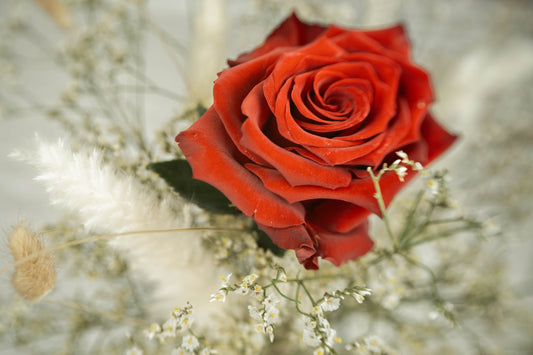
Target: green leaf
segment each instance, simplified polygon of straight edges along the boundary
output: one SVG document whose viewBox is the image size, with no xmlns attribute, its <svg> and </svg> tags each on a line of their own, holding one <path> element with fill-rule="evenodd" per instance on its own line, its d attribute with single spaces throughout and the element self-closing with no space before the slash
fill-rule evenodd
<svg viewBox="0 0 533 355">
<path fill-rule="evenodd" d="M 234 207 L 224 194 L 211 185 L 199 180 L 193 179 L 192 169 L 185 159 L 150 163 L 146 168 L 155 172 L 162 178 L 178 193 L 184 198 L 211 212 L 222 214 L 240 214 L 241 212 Z"/>
<path fill-rule="evenodd" d="M 199 117 L 203 115 L 207 110 L 207 108 L 201 104 L 198 104 L 196 108 L 196 113 L 197 113 Z"/>
<path fill-rule="evenodd" d="M 254 222 L 254 229 L 258 235 L 257 244 L 259 247 L 265 250 L 271 250 L 274 255 L 278 256 L 282 256 L 285 254 L 286 250 L 276 245 L 264 231 L 260 230 L 256 224 Z"/>
</svg>

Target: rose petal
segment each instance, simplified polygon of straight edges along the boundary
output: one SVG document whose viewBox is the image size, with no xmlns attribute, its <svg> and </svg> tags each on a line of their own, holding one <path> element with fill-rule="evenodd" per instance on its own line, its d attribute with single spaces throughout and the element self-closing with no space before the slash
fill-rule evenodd
<svg viewBox="0 0 533 355">
<path fill-rule="evenodd" d="M 314 186 L 308 185 L 294 186 L 288 183 L 286 179 L 277 171 L 273 169 L 255 165 L 247 168 L 258 176 L 263 182 L 266 188 L 278 195 L 283 197 L 290 203 L 294 203 L 308 200 L 327 199 L 342 200 L 365 208 L 376 214 L 380 214 L 378 203 L 374 197 L 375 191 L 374 185 L 369 177 L 365 179 L 355 179 L 347 186 L 334 189 L 326 188 L 322 186 Z"/>
<path fill-rule="evenodd" d="M 325 31 L 325 27 L 315 25 L 311 25 L 303 23 L 299 20 L 295 13 L 294 13 L 289 17 L 277 28 L 271 33 L 262 45 L 250 52 L 241 55 L 235 60 L 228 62 L 231 67 L 253 59 L 270 52 L 275 49 L 280 47 L 301 46 L 305 45 L 313 41 Z"/>
<path fill-rule="evenodd" d="M 335 231 L 341 233 L 346 233 L 352 230 L 358 226 L 367 218 L 371 211 L 361 207 L 344 201 L 336 200 L 323 200 L 316 205 L 308 214 L 307 220 L 313 224 L 321 227 L 330 231 Z"/>
<path fill-rule="evenodd" d="M 365 254 L 371 250 L 374 244 L 368 235 L 368 221 L 364 220 L 361 224 L 350 231 L 345 233 L 333 233 L 326 230 L 318 229 L 315 231 L 320 235 L 319 244 L 319 255 L 324 259 L 329 261 L 335 265 L 338 266 L 350 260 L 354 260 Z"/>
<path fill-rule="evenodd" d="M 378 42 L 386 48 L 397 52 L 401 55 L 407 60 L 409 60 L 409 41 L 407 37 L 404 29 L 402 25 L 398 25 L 396 26 L 384 29 L 367 31 L 363 31 L 365 34 Z"/>
<path fill-rule="evenodd" d="M 388 154 L 392 152 L 398 151 L 400 147 L 405 145 L 404 138 L 412 128 L 411 115 L 406 100 L 402 99 L 398 99 L 398 112 L 394 120 L 390 123 L 390 127 L 385 131 L 379 144 L 376 148 L 367 154 L 362 156 L 360 155 L 351 160 L 343 161 L 350 165 L 362 165 L 376 167 L 380 165 Z M 322 156 L 316 152 L 313 151 L 316 155 Z M 421 130 L 419 127 L 417 131 Z M 346 149 L 347 153 L 350 152 Z M 411 141 L 407 141 L 409 144 Z"/>
<path fill-rule="evenodd" d="M 451 134 L 435 121 L 431 114 L 428 113 L 425 118 L 422 124 L 421 129 L 421 135 L 424 141 L 427 145 L 427 163 L 431 162 L 446 151 L 455 141 L 458 138 L 457 135 Z"/>
<path fill-rule="evenodd" d="M 280 133 L 286 138 L 297 144 L 306 146 L 323 147 L 328 150 L 330 154 L 336 154 L 334 148 L 352 146 L 354 142 L 349 142 L 371 137 L 385 130 L 390 119 L 394 117 L 396 109 L 396 97 L 390 86 L 381 82 L 372 67 L 367 63 L 357 62 L 353 63 L 333 63 L 327 66 L 327 71 L 337 72 L 341 75 L 352 75 L 366 79 L 373 84 L 374 102 L 371 115 L 365 119 L 365 124 L 358 130 L 351 134 L 328 138 L 305 131 L 298 123 L 293 116 L 290 103 L 287 99 L 293 89 L 293 80 L 305 80 L 312 76 L 314 72 L 307 73 L 288 80 L 276 91 L 276 86 L 270 78 L 265 81 L 265 96 L 277 120 Z M 320 90 L 315 79 L 315 92 Z M 302 109 L 306 115 L 314 112 Z M 321 70 L 316 71 L 316 77 L 320 77 Z M 301 107 L 306 105 L 296 101 Z"/>
<path fill-rule="evenodd" d="M 190 164 L 194 173 L 193 177 L 204 181 L 214 186 L 227 196 L 237 208 L 247 216 L 253 217 L 257 222 L 273 227 L 280 228 L 302 224 L 305 212 L 302 205 L 297 203 L 290 204 L 265 188 L 261 181 L 242 165 L 243 156 L 238 152 L 225 132 L 222 124 L 215 110 L 211 107 L 201 118 L 186 131 L 179 134 L 176 139 Z"/>
<path fill-rule="evenodd" d="M 317 185 L 331 188 L 335 188 L 349 185 L 351 178 L 351 174 L 343 168 L 333 167 L 322 165 L 294 153 L 284 148 L 270 140 L 263 132 L 264 127 L 271 115 L 270 111 L 262 94 L 262 84 L 258 84 L 250 93 L 242 104 L 243 113 L 249 117 L 242 125 L 242 135 L 241 144 L 250 151 L 259 156 L 263 157 L 266 162 L 280 172 L 290 184 L 294 186 L 303 185 Z"/>
<path fill-rule="evenodd" d="M 259 224 L 258 227 L 266 233 L 276 245 L 282 248 L 295 250 L 296 256 L 301 264 L 303 264 L 306 269 L 318 269 L 317 251 L 314 245 L 313 241 L 305 227 L 301 225 L 282 229 L 278 228 L 273 228 Z"/>
</svg>

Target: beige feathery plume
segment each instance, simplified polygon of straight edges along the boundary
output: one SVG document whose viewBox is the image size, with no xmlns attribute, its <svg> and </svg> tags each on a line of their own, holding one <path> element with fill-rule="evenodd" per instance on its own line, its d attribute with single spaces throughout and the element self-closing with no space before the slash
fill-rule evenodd
<svg viewBox="0 0 533 355">
<path fill-rule="evenodd" d="M 54 21 L 57 25 L 63 29 L 68 30 L 72 28 L 72 20 L 70 15 L 68 11 L 64 5 L 60 2 L 56 0 L 35 0 L 48 14 Z"/>
<path fill-rule="evenodd" d="M 33 301 L 37 301 L 45 295 L 54 287 L 56 280 L 56 272 L 51 253 L 46 250 L 41 236 L 33 232 L 23 223 L 18 223 L 9 233 L 8 245 L 14 258 L 15 263 L 17 263 L 12 279 L 12 284 L 14 288 L 23 298 Z"/>
</svg>

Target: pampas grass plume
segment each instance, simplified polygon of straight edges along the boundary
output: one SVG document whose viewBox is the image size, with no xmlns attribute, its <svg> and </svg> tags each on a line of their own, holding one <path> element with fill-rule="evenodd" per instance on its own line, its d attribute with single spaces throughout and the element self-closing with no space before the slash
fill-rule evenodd
<svg viewBox="0 0 533 355">
<path fill-rule="evenodd" d="M 25 299 L 32 301 L 38 301 L 50 291 L 54 286 L 56 282 L 56 272 L 51 253 L 46 251 L 41 235 L 31 231 L 24 223 L 20 222 L 12 228 L 9 234 L 8 245 L 15 262 L 17 264 L 12 279 L 12 284 L 17 293 Z"/>
</svg>

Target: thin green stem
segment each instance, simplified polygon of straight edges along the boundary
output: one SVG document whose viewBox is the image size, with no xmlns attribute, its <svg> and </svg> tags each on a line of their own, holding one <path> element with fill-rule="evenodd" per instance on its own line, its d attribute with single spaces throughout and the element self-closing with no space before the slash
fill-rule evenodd
<svg viewBox="0 0 533 355">
<path fill-rule="evenodd" d="M 464 227 L 459 227 L 455 228 L 439 233 L 435 235 L 428 236 L 419 240 L 406 243 L 404 248 L 409 249 L 415 246 L 420 244 L 437 240 L 452 236 L 459 232 L 478 229 L 478 227 L 474 226 L 462 226 Z"/>
<path fill-rule="evenodd" d="M 272 285 L 280 295 L 281 296 L 286 299 L 291 301 L 295 303 L 299 303 L 300 302 L 296 299 L 290 297 L 284 294 L 278 287 L 275 283 L 274 281 L 272 284 Z"/>
<path fill-rule="evenodd" d="M 379 181 L 384 171 L 383 170 L 376 176 L 370 167 L 368 167 L 367 170 L 369 173 L 373 182 L 376 191 L 375 198 L 377 199 L 380 211 L 390 240 L 395 248 L 397 247 L 397 240 L 394 238 L 389 221 L 387 216 L 386 209 L 381 190 L 380 186 Z"/>
<path fill-rule="evenodd" d="M 414 203 L 409 213 L 405 224 L 401 234 L 398 240 L 398 241 L 401 246 L 403 242 L 409 233 L 409 231 L 414 221 L 415 214 L 419 206 L 421 201 L 424 194 L 424 190 L 420 190 L 417 195 Z"/>
<path fill-rule="evenodd" d="M 316 306 L 316 303 L 313 298 L 306 286 L 304 284 L 302 280 L 299 280 L 298 283 L 303 289 L 309 299 L 310 300 L 313 307 Z"/>
<path fill-rule="evenodd" d="M 461 216 L 461 217 L 450 218 L 440 219 L 431 220 L 427 223 L 431 225 L 437 224 L 441 224 L 458 222 L 467 221 L 464 217 Z"/>
<path fill-rule="evenodd" d="M 305 312 L 302 311 L 299 306 L 300 303 L 299 302 L 295 304 L 296 308 L 297 311 L 301 314 L 305 316 L 309 316 L 309 314 Z M 299 298 L 299 293 L 300 291 L 301 285 L 298 281 L 297 286 L 295 297 L 298 301 Z"/>
</svg>

